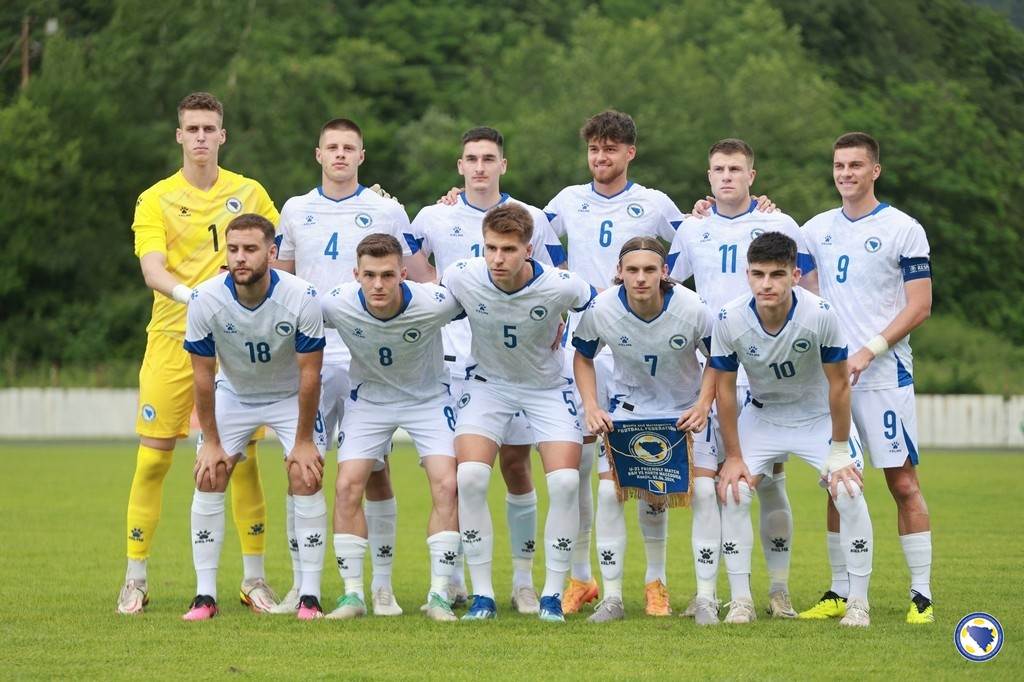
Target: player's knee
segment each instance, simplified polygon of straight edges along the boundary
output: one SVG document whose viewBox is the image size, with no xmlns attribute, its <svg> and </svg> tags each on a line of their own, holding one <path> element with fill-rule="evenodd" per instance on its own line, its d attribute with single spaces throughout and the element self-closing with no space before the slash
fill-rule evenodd
<svg viewBox="0 0 1024 682">
<path fill-rule="evenodd" d="M 732 488 L 726 491 L 724 507 L 731 511 L 736 511 L 748 513 L 751 507 L 753 496 L 753 492 L 749 486 L 745 481 L 739 481 L 735 486 L 739 496 L 738 502 Z"/>
<path fill-rule="evenodd" d="M 718 513 L 718 503 L 717 494 L 715 488 L 715 483 L 712 478 L 701 476 L 694 479 L 693 486 L 692 503 L 695 516 L 696 515 L 713 512 Z"/>
<path fill-rule="evenodd" d="M 902 469 L 899 474 L 888 478 L 888 486 L 894 499 L 901 504 L 910 502 L 916 499 L 920 494 L 920 488 L 915 475 L 906 473 Z"/>
<path fill-rule="evenodd" d="M 490 481 L 491 467 L 481 462 L 464 462 L 458 465 L 456 478 L 458 495 L 464 498 L 470 497 L 478 499 L 486 496 Z"/>
<path fill-rule="evenodd" d="M 343 471 L 338 477 L 335 486 L 335 506 L 349 511 L 353 510 L 361 504 L 364 491 L 364 484 L 360 481 L 352 477 L 345 475 Z"/>
<path fill-rule="evenodd" d="M 294 495 L 299 495 L 306 496 L 314 494 L 321 489 L 321 485 L 315 481 L 309 483 L 304 479 L 299 466 L 289 467 L 289 491 Z"/>
<path fill-rule="evenodd" d="M 577 498 L 580 484 L 578 469 L 559 469 L 546 474 L 549 497 L 553 500 L 564 500 Z"/>
<path fill-rule="evenodd" d="M 858 500 L 862 497 L 862 493 L 859 487 L 855 485 L 847 486 L 841 482 L 837 487 L 834 503 L 841 517 L 855 512 L 859 504 Z"/>
<path fill-rule="evenodd" d="M 440 504 L 450 504 L 456 500 L 458 486 L 455 472 L 436 478 L 431 484 L 431 489 L 433 494 L 435 505 Z"/>
<path fill-rule="evenodd" d="M 385 464 L 379 469 L 375 467 L 371 473 L 365 484 L 365 492 L 368 499 L 375 500 L 385 500 L 394 497 L 391 485 L 389 472 Z"/>
<path fill-rule="evenodd" d="M 501 449 L 501 454 L 499 459 L 502 476 L 510 490 L 519 491 L 513 494 L 524 494 L 533 489 L 529 455 L 529 446 L 508 446 Z"/>
</svg>

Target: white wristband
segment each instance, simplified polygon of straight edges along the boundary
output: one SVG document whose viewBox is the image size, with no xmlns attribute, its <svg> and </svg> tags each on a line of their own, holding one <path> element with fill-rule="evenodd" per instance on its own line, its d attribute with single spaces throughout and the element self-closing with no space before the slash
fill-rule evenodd
<svg viewBox="0 0 1024 682">
<path fill-rule="evenodd" d="M 877 357 L 889 349 L 889 344 L 883 336 L 879 334 L 870 339 L 864 346 L 871 351 L 875 357 Z"/>
<path fill-rule="evenodd" d="M 191 288 L 183 284 L 178 283 L 171 291 L 171 297 L 176 301 L 183 304 L 187 304 L 191 298 L 192 292 Z"/>
<path fill-rule="evenodd" d="M 831 473 L 848 466 L 852 463 L 849 441 L 834 441 L 831 445 L 829 454 L 826 462 L 825 473 Z"/>
</svg>

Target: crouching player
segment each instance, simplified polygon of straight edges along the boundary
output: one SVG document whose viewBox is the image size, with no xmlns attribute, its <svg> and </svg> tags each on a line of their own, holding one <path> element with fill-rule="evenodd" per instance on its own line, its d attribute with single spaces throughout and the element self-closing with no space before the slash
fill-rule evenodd
<svg viewBox="0 0 1024 682">
<path fill-rule="evenodd" d="M 202 283 L 193 293 L 188 313 L 184 347 L 191 355 L 195 385 L 195 402 L 202 433 L 194 470 L 196 484 L 191 511 L 193 558 L 197 576 L 197 594 L 183 618 L 187 621 L 207 620 L 218 614 L 216 576 L 224 532 L 225 491 L 233 469 L 240 460 L 253 433 L 264 424 L 272 428 L 285 446 L 290 495 L 294 495 L 297 537 L 302 573 L 298 619 L 321 618 L 320 581 L 326 531 L 326 507 L 321 485 L 326 436 L 318 408 L 324 339 L 322 318 L 314 287 L 298 277 L 269 268 L 269 261 L 276 256 L 274 224 L 257 214 L 242 214 L 231 221 L 226 228 L 228 271 Z M 220 372 L 214 377 L 219 360 Z"/>
<path fill-rule="evenodd" d="M 456 621 L 446 596 L 459 547 L 456 495 L 456 464 L 453 446 L 455 419 L 443 357 L 441 328 L 463 312 L 458 302 L 441 286 L 406 281 L 401 244 L 390 234 L 372 234 L 361 240 L 356 249 L 355 279 L 332 290 L 321 303 L 326 324 L 337 330 L 351 354 L 351 391 L 340 427 L 334 522 L 334 547 L 345 592 L 328 618 L 348 619 L 365 615 L 362 569 L 368 544 L 366 519 L 362 505 L 364 490 L 374 467 L 390 453 L 392 436 L 399 426 L 408 432 L 414 441 L 429 482 L 433 506 L 429 519 L 427 543 L 431 562 L 431 583 L 425 612 L 432 620 Z"/>
<path fill-rule="evenodd" d="M 852 428 L 847 346 L 841 340 L 837 315 L 829 303 L 796 285 L 801 274 L 796 265 L 796 242 L 782 233 L 768 232 L 751 241 L 747 254 L 747 275 L 753 297 L 742 296 L 726 304 L 719 313 L 713 331 L 711 366 L 718 370 L 717 407 L 726 460 L 720 472 L 718 491 L 722 504 L 722 552 L 730 582 L 731 600 L 725 623 L 748 623 L 756 619 L 749 585 L 753 539 L 750 512 L 752 488 L 792 451 L 824 474 L 841 519 L 841 540 L 847 556 L 851 587 L 846 615 L 840 623 L 847 626 L 869 626 L 868 587 L 872 563 L 872 526 L 862 489 L 863 454 Z M 742 363 L 750 382 L 751 403 L 737 419 L 736 373 Z"/>
<path fill-rule="evenodd" d="M 615 285 L 601 293 L 584 313 L 574 335 L 574 372 L 589 430 L 596 434 L 613 430 L 612 420 L 638 420 L 676 418 L 679 430 L 699 431 L 705 428 L 714 397 L 714 370 L 702 372 L 693 347 L 708 355 L 713 317 L 702 299 L 694 292 L 669 280 L 665 249 L 655 237 L 634 237 L 626 242 L 620 250 Z M 619 501 L 606 453 L 598 459 L 599 482 L 596 521 L 597 550 L 604 586 L 604 597 L 589 621 L 604 622 L 623 619 L 622 582 L 626 541 L 623 503 Z M 614 373 L 607 393 L 612 397 L 608 411 L 599 405 L 594 357 L 604 345 L 610 348 L 614 361 Z M 694 442 L 696 466 L 710 466 L 712 485 L 716 457 L 710 443 L 701 438 Z"/>
<path fill-rule="evenodd" d="M 485 257 L 457 261 L 446 270 L 442 281 L 465 309 L 472 332 L 471 351 L 478 364 L 460 399 L 456 438 L 459 522 L 475 598 L 465 618 L 485 619 L 497 616 L 492 582 L 493 526 L 487 501 L 491 471 L 503 435 L 516 412 L 524 413 L 535 436 L 546 474 L 550 503 L 544 531 L 546 577 L 538 609 L 541 620 L 563 622 L 561 597 L 570 567 L 573 546 L 579 530 L 578 498 L 582 429 L 572 387 L 562 375 L 562 350 L 551 348 L 563 315 L 570 309 L 583 310 L 594 296 L 593 288 L 573 273 L 542 266 L 531 258 L 534 221 L 528 211 L 520 205 L 506 203 L 489 210 L 482 225 Z"/>
</svg>

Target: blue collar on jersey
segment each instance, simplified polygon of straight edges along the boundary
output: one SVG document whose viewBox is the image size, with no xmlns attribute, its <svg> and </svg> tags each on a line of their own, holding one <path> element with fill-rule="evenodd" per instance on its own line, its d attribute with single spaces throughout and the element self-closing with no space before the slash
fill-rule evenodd
<svg viewBox="0 0 1024 682">
<path fill-rule="evenodd" d="M 277 284 L 280 280 L 278 273 L 273 268 L 269 268 L 270 283 L 265 298 L 257 306 L 250 308 L 239 302 L 235 283 L 229 271 L 225 278 L 225 284 L 235 301 L 242 307 L 248 310 L 253 311 L 257 310 L 264 302 L 272 296 Z"/>
<path fill-rule="evenodd" d="M 593 193 L 601 197 L 606 199 L 610 199 L 618 196 L 624 193 L 630 189 L 634 184 L 632 181 L 628 181 L 625 187 L 620 191 L 612 195 L 605 195 L 597 191 L 593 181 L 591 181 L 590 186 Z"/>
<path fill-rule="evenodd" d="M 360 184 L 357 184 L 357 187 L 354 193 L 345 197 L 338 199 L 336 199 L 326 196 L 323 191 L 322 186 L 317 186 L 317 190 L 320 196 L 335 203 L 339 203 L 360 195 L 366 188 Z"/>
<path fill-rule="evenodd" d="M 516 290 L 511 292 L 508 292 L 502 289 L 495 284 L 491 276 L 489 269 L 487 271 L 488 278 L 495 289 L 507 295 L 512 295 L 528 287 L 540 277 L 543 272 L 543 270 L 539 263 L 531 258 L 526 260 L 532 265 L 532 276 L 523 286 Z"/>
<path fill-rule="evenodd" d="M 771 337 L 777 337 L 784 330 L 788 323 L 793 318 L 798 301 L 795 289 L 791 292 L 792 296 L 792 304 L 785 321 L 782 327 L 774 334 L 767 332 L 757 311 L 756 304 L 756 298 L 752 297 L 749 303 L 749 306 L 753 312 L 762 330 Z"/>
<path fill-rule="evenodd" d="M 407 308 L 412 299 L 412 291 L 404 280 L 400 285 L 402 290 L 402 294 L 403 300 L 400 309 L 392 316 L 388 318 L 377 318 L 372 312 L 368 310 L 363 292 L 361 288 L 358 291 L 358 298 L 364 310 L 372 317 L 382 322 L 386 322 L 394 319 L 401 315 Z"/>
<path fill-rule="evenodd" d="M 731 216 L 727 216 L 718 212 L 717 205 L 712 205 L 712 210 L 715 215 L 730 220 L 752 213 L 757 207 L 757 199 L 751 199 L 751 203 L 747 210 L 738 214 Z"/>
<path fill-rule="evenodd" d="M 850 222 L 856 222 L 865 218 L 875 215 L 884 209 L 889 207 L 889 204 L 883 202 L 876 206 L 873 210 L 867 214 L 858 218 L 854 219 L 849 218 L 845 213 L 845 211 L 841 209 L 841 213 L 846 220 Z"/>
<path fill-rule="evenodd" d="M 503 203 L 509 199 L 510 195 L 504 192 L 500 193 L 499 201 L 493 206 L 486 208 L 481 208 L 468 202 L 465 192 L 461 192 L 459 196 L 464 204 L 469 207 L 484 213 L 493 208 Z"/>
<path fill-rule="evenodd" d="M 619 285 L 618 297 L 625 309 L 636 318 L 648 324 L 652 323 L 660 317 L 662 313 L 666 310 L 674 293 L 674 288 L 667 291 L 663 296 L 663 303 L 661 312 L 650 320 L 646 320 L 635 313 L 630 306 L 628 301 L 628 297 L 625 285 Z"/>
</svg>

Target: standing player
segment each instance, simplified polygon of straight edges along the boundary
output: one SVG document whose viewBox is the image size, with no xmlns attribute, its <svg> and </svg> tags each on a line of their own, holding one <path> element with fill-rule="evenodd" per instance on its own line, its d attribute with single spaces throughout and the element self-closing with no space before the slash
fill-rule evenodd
<svg viewBox="0 0 1024 682">
<path fill-rule="evenodd" d="M 295 273 L 324 292 L 351 279 L 356 263 L 356 246 L 366 235 L 378 233 L 390 234 L 401 240 L 409 225 L 408 218 L 402 206 L 395 201 L 370 191 L 359 183 L 358 170 L 365 157 L 361 130 L 354 121 L 337 117 L 327 122 L 321 129 L 315 157 L 322 170 L 320 185 L 304 195 L 290 198 L 282 209 L 279 226 L 280 250 L 277 267 Z M 399 615 L 403 612 L 394 597 L 391 580 L 396 534 L 397 508 L 385 463 L 382 458 L 369 480 L 365 510 L 369 532 L 369 543 L 373 570 L 372 603 L 374 614 L 384 616 Z M 334 433 L 343 415 L 345 402 L 350 390 L 349 371 L 350 353 L 336 331 L 327 329 L 322 378 L 323 384 L 320 409 L 324 416 L 328 435 Z M 293 500 L 287 500 L 288 537 L 292 556 L 294 580 L 292 588 L 273 612 L 293 613 L 298 606 L 299 587 L 298 554 L 295 542 Z M 413 256 L 408 261 L 413 280 L 432 281 L 434 274 L 425 258 Z"/>
<path fill-rule="evenodd" d="M 532 254 L 538 262 L 557 267 L 564 264 L 565 254 L 544 213 L 535 207 L 522 203 L 500 191 L 500 177 L 508 170 L 503 148 L 504 140 L 499 131 L 488 127 L 475 127 L 462 135 L 462 153 L 458 161 L 458 171 L 465 179 L 465 190 L 451 196 L 452 202 L 425 206 L 414 219 L 407 240 L 414 252 L 433 255 L 437 272 L 443 272 L 457 260 L 484 255 L 482 225 L 486 211 L 496 206 L 520 205 L 528 211 L 533 221 Z M 513 565 L 512 603 L 520 613 L 537 613 L 539 606 L 533 583 L 532 569 L 536 535 L 537 498 L 531 477 L 529 453 L 534 439 L 525 417 L 518 415 L 503 436 L 500 452 L 501 471 L 507 486 L 506 508 Z M 471 330 L 467 319 L 449 324 L 443 331 L 445 357 L 451 370 L 452 394 L 457 400 L 476 363 L 471 354 Z M 457 580 L 462 581 L 463 572 L 460 564 L 455 574 Z"/>
<path fill-rule="evenodd" d="M 330 618 L 351 618 L 364 615 L 362 568 L 367 546 L 367 526 L 361 505 L 364 488 L 376 462 L 381 462 L 390 451 L 391 437 L 399 426 L 411 435 L 428 478 L 433 505 L 429 520 L 427 543 L 431 559 L 431 582 L 426 612 L 432 620 L 456 621 L 447 597 L 448 585 L 459 547 L 456 493 L 456 465 L 453 446 L 455 415 L 449 388 L 449 374 L 444 365 L 440 328 L 463 311 L 448 291 L 437 285 L 406 282 L 400 242 L 391 235 L 378 234 L 366 237 L 358 244 L 355 280 L 332 290 L 321 305 L 327 325 L 336 329 L 351 352 L 352 391 L 343 416 L 339 438 L 339 466 L 334 519 L 334 547 L 345 590 Z"/>
<path fill-rule="evenodd" d="M 780 232 L 768 232 L 751 241 L 747 254 L 747 275 L 752 296 L 738 297 L 721 308 L 713 330 L 711 366 L 718 371 L 717 406 L 726 459 L 719 476 L 718 492 L 722 505 L 722 549 L 730 584 L 731 600 L 725 623 L 750 623 L 756 618 L 749 584 L 753 539 L 749 513 L 754 489 L 776 462 L 794 453 L 827 476 L 830 492 L 842 519 L 842 547 L 847 554 L 851 580 L 850 598 L 843 626 L 869 626 L 868 587 L 873 549 L 872 527 L 861 483 L 862 458 L 850 418 L 850 388 L 846 346 L 842 342 L 838 319 L 830 304 L 799 286 L 796 242 Z M 736 373 L 742 363 L 749 379 L 750 406 L 737 417 Z"/>
<path fill-rule="evenodd" d="M 147 560 L 161 513 L 163 481 L 171 465 L 176 440 L 187 436 L 193 404 L 193 375 L 188 355 L 181 347 L 191 288 L 216 274 L 224 262 L 225 225 L 233 216 L 245 212 L 257 213 L 276 223 L 279 214 L 260 183 L 218 167 L 218 151 L 226 139 L 221 102 L 207 92 L 192 93 L 179 102 L 176 139 L 183 149 L 183 166 L 179 171 L 143 192 L 137 202 L 134 222 L 135 248 L 147 286 L 155 292 L 151 320 L 147 328 L 147 346 L 140 373 L 139 411 L 136 427 L 141 439 L 127 509 L 127 575 L 118 599 L 117 612 L 124 614 L 140 614 L 148 601 Z M 234 521 L 241 541 L 244 569 L 240 598 L 255 611 L 267 611 L 276 605 L 276 597 L 265 582 L 264 563 L 266 512 L 254 442 L 237 468 L 231 488 Z"/>
<path fill-rule="evenodd" d="M 899 534 L 911 578 L 907 623 L 925 624 L 934 622 L 930 585 L 932 550 L 929 514 L 915 470 L 919 460 L 910 333 L 930 316 L 932 291 L 928 241 L 921 225 L 910 216 L 876 199 L 874 185 L 881 173 L 878 142 L 866 133 L 854 132 L 841 135 L 834 144 L 833 176 L 843 206 L 815 216 L 804 226 L 806 240 L 819 269 L 822 292 L 834 303 L 844 335 L 857 350 L 848 361 L 853 377 L 852 417 L 864 440 L 872 465 L 883 469 L 888 487 L 897 505 Z M 842 615 L 848 582 L 842 553 L 834 548 L 839 521 L 833 509 L 829 517 L 829 551 L 834 583 L 815 607 L 800 616 L 819 617 Z"/>
<path fill-rule="evenodd" d="M 593 289 L 573 273 L 543 266 L 531 258 L 533 219 L 525 208 L 514 204 L 498 206 L 487 213 L 483 223 L 484 257 L 458 261 L 445 271 L 443 283 L 464 307 L 471 324 L 474 373 L 461 398 L 455 444 L 458 461 L 459 520 L 466 560 L 469 565 L 475 598 L 465 618 L 484 619 L 497 616 L 491 576 L 493 532 L 487 497 L 491 468 L 506 431 L 516 412 L 524 413 L 537 441 L 546 474 L 550 505 L 544 531 L 546 578 L 539 606 L 541 620 L 564 622 L 560 599 L 569 569 L 573 544 L 579 529 L 578 499 L 580 447 L 582 431 L 571 385 L 562 375 L 562 352 L 550 346 L 565 313 L 568 309 L 582 310 L 592 299 Z"/>
<path fill-rule="evenodd" d="M 612 420 L 677 419 L 678 430 L 703 431 L 714 397 L 714 370 L 702 371 L 694 349 L 699 348 L 706 358 L 709 354 L 712 319 L 709 309 L 697 294 L 668 279 L 665 247 L 654 237 L 634 237 L 624 244 L 619 255 L 617 286 L 604 290 L 584 313 L 571 341 L 576 349 L 574 364 L 576 382 L 583 401 L 589 431 L 598 434 L 613 430 Z M 590 622 L 604 622 L 623 619 L 622 584 L 626 538 L 623 504 L 618 499 L 607 455 L 598 459 L 599 478 L 596 533 L 599 560 L 605 593 Z M 607 392 L 613 396 L 607 411 L 599 404 L 594 358 L 604 345 L 610 348 L 614 358 L 614 374 Z M 713 445 L 702 438 L 695 441 L 690 457 L 713 456 Z"/>
<path fill-rule="evenodd" d="M 684 216 L 665 193 L 634 183 L 627 178 L 629 165 L 636 155 L 637 128 L 633 119 L 625 113 L 607 110 L 590 118 L 579 133 L 587 145 L 587 158 L 593 181 L 564 188 L 547 204 L 545 210 L 557 235 L 568 240 L 568 268 L 579 275 L 599 291 L 608 287 L 616 273 L 617 255 L 624 244 L 633 237 L 659 237 L 669 244 Z M 668 520 L 665 508 L 639 500 L 638 517 L 644 540 L 647 562 L 645 597 L 647 614 L 667 616 L 670 612 L 666 571 L 666 555 Z M 590 534 L 593 518 L 593 505 L 590 479 L 596 447 L 588 447 L 581 461 L 580 516 L 580 535 L 573 555 L 572 576 L 562 604 L 566 613 L 576 613 L 581 605 L 597 599 L 598 587 L 590 571 Z M 612 355 L 607 349 L 595 358 L 599 391 L 612 374 Z M 567 342 L 564 357 L 566 376 L 571 376 L 574 352 Z M 579 316 L 570 316 L 564 339 L 570 339 Z"/>
<path fill-rule="evenodd" d="M 322 318 L 315 288 L 297 277 L 268 268 L 276 252 L 274 224 L 257 214 L 243 214 L 232 220 L 225 230 L 229 272 L 209 279 L 192 292 L 184 344 L 194 368 L 196 406 L 202 432 L 194 470 L 196 484 L 190 522 L 198 590 L 184 621 L 206 620 L 218 614 L 216 574 L 224 532 L 224 490 L 253 433 L 265 424 L 274 429 L 285 447 L 290 493 L 293 497 L 302 574 L 298 619 L 313 619 L 323 616 L 319 601 L 326 528 L 326 506 L 321 486 L 326 435 L 318 408 L 324 339 Z"/>
<path fill-rule="evenodd" d="M 693 276 L 697 292 L 707 301 L 710 309 L 717 311 L 730 301 L 750 291 L 746 276 L 746 252 L 753 239 L 764 232 L 776 231 L 791 237 L 798 245 L 797 264 L 801 271 L 801 287 L 817 292 L 817 277 L 800 229 L 793 219 L 781 212 L 759 212 L 750 191 L 756 175 L 753 150 L 743 140 L 728 138 L 715 143 L 708 152 L 708 178 L 715 203 L 708 218 L 687 217 L 676 232 L 668 258 L 671 276 L 682 282 Z M 700 624 L 718 623 L 715 595 L 721 540 L 720 512 L 714 486 L 718 465 L 718 453 L 712 448 L 696 460 L 693 502 L 692 544 L 698 593 L 683 615 L 694 616 Z M 774 617 L 793 618 L 797 616 L 789 598 L 788 583 L 792 530 L 792 514 L 785 488 L 783 466 L 780 462 L 757 486 L 760 508 L 760 534 L 770 581 L 768 612 Z M 745 371 L 741 366 L 737 373 L 737 403 L 742 411 L 749 386 Z M 714 442 L 713 421 L 703 438 L 707 442 Z"/>
</svg>

